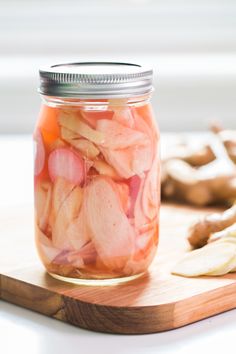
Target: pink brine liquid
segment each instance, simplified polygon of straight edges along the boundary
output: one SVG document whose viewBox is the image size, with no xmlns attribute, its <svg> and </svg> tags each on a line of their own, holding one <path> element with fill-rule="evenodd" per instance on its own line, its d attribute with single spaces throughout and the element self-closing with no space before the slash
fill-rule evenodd
<svg viewBox="0 0 236 354">
<path fill-rule="evenodd" d="M 54 107 L 44 104 L 41 110 L 37 126 L 34 133 L 35 150 L 35 213 L 36 243 L 40 257 L 48 272 L 59 276 L 78 279 L 108 279 L 128 277 L 140 274 L 146 271 L 154 257 L 158 242 L 160 192 L 159 153 L 158 155 L 159 137 L 158 132 L 150 106 L 146 101 L 135 105 L 108 103 L 104 111 L 104 101 L 102 107 L 77 103 L 69 106 L 61 104 Z"/>
</svg>

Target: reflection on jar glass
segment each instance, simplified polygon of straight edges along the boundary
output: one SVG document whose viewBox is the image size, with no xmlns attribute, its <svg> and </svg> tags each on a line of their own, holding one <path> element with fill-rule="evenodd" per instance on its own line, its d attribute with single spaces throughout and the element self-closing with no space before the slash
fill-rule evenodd
<svg viewBox="0 0 236 354">
<path fill-rule="evenodd" d="M 100 63 L 84 63 L 53 66 L 40 72 L 41 78 L 41 91 L 43 102 L 34 134 L 36 148 L 35 155 L 35 223 L 37 248 L 43 264 L 51 275 L 60 279 L 80 283 L 119 282 L 135 278 L 145 272 L 153 259 L 158 242 L 160 186 L 159 134 L 149 101 L 152 85 L 152 71 L 146 71 L 140 66 L 124 64 Z"/>
</svg>

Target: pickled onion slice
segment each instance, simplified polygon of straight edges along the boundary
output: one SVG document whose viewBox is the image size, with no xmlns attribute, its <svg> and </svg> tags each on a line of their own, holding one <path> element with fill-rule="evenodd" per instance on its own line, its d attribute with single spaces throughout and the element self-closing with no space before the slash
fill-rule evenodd
<svg viewBox="0 0 236 354">
<path fill-rule="evenodd" d="M 116 108 L 114 111 L 113 120 L 114 120 L 123 125 L 127 127 L 132 128 L 134 127 L 134 120 L 131 109 L 122 109 Z"/>
<path fill-rule="evenodd" d="M 145 182 L 144 179 L 141 179 L 140 186 L 134 207 L 134 222 L 136 230 L 139 231 L 143 226 L 149 222 L 149 220 L 143 211 L 142 198 L 144 183 Z"/>
<path fill-rule="evenodd" d="M 113 149 L 123 149 L 137 144 L 141 145 L 145 145 L 148 141 L 147 135 L 139 131 L 134 130 L 123 125 L 117 122 L 112 120 L 102 119 L 98 120 L 96 125 L 97 131 L 101 132 L 104 136 L 104 140 L 101 145 L 106 148 Z"/>
<path fill-rule="evenodd" d="M 157 214 L 157 212 L 159 205 L 159 198 L 160 194 L 159 185 L 158 177 L 159 179 L 158 172 L 160 175 L 160 171 L 158 171 L 158 155 L 156 155 L 156 157 L 153 162 L 152 166 L 146 177 L 143 189 L 142 201 L 143 211 L 146 216 L 152 220 Z"/>
<path fill-rule="evenodd" d="M 151 161 L 152 161 L 155 155 L 156 151 L 156 132 L 154 128 L 154 126 L 152 130 L 152 125 L 148 125 L 146 121 L 138 114 L 136 109 L 132 109 L 133 115 L 135 122 L 135 128 L 140 131 L 144 132 L 148 137 L 149 139 L 149 146 L 150 150 L 149 152 Z"/>
<path fill-rule="evenodd" d="M 55 181 L 54 182 L 52 194 L 52 211 L 55 217 L 57 216 L 57 214 L 63 203 L 75 187 L 75 184 L 72 183 L 65 179 L 61 177 L 57 177 Z"/>
<path fill-rule="evenodd" d="M 78 258 L 82 258 L 84 264 L 88 264 L 95 263 L 96 261 L 96 257 L 97 255 L 96 250 L 92 242 L 91 241 L 87 243 L 78 251 L 68 253 L 68 261 L 72 263 L 74 266 L 76 263 Z"/>
<path fill-rule="evenodd" d="M 49 218 L 51 207 L 51 201 L 52 191 L 51 184 L 48 182 L 38 182 L 35 187 L 35 205 L 37 222 L 39 227 L 42 231 L 45 231 L 49 222 Z"/>
<path fill-rule="evenodd" d="M 139 176 L 135 175 L 129 180 L 130 192 L 130 207 L 128 213 L 128 217 L 133 218 L 134 216 L 134 208 L 135 204 L 138 194 L 141 182 L 141 180 Z"/>
<path fill-rule="evenodd" d="M 115 191 L 118 195 L 122 206 L 125 213 L 127 213 L 129 209 L 129 188 L 127 184 L 123 183 L 113 183 L 113 185 L 115 189 Z"/>
<path fill-rule="evenodd" d="M 39 175 L 42 171 L 44 166 L 45 160 L 45 150 L 42 135 L 39 129 L 38 128 L 34 134 L 35 148 L 35 154 L 34 169 L 34 173 L 36 176 Z"/>
<path fill-rule="evenodd" d="M 52 241 L 41 231 L 37 225 L 35 225 L 36 241 L 38 250 L 40 255 L 44 260 L 47 264 L 51 263 L 53 260 L 61 251 L 53 246 Z"/>
<path fill-rule="evenodd" d="M 147 171 L 151 168 L 152 162 L 152 157 L 153 153 L 152 152 L 152 148 L 150 143 L 146 144 L 148 145 L 142 146 L 135 146 L 132 152 L 132 169 L 136 175 L 142 176 L 143 174 L 143 172 Z"/>
<path fill-rule="evenodd" d="M 71 220 L 67 227 L 66 231 L 65 236 L 70 242 L 70 243 L 73 247 L 73 249 L 79 251 L 83 246 L 89 242 L 91 238 L 90 237 L 86 218 L 85 209 L 83 205 L 82 206 L 80 212 L 78 216 L 78 217 L 73 220 Z"/>
<path fill-rule="evenodd" d="M 103 147 L 99 147 L 105 159 L 117 172 L 122 178 L 128 179 L 137 174 L 142 176 L 143 172 L 147 171 L 151 166 L 151 159 L 152 153 L 150 143 L 146 146 L 136 146 L 118 150 L 107 149 Z"/>
<path fill-rule="evenodd" d="M 57 177 L 62 177 L 66 179 L 72 183 L 79 185 L 83 182 L 85 176 L 85 172 L 83 159 L 79 155 L 68 149 L 64 148 L 60 148 L 52 151 L 49 156 L 48 163 L 49 173 L 50 177 L 53 182 L 55 181 Z"/>
<path fill-rule="evenodd" d="M 100 258 L 105 265 L 111 269 L 118 269 L 123 268 L 132 253 L 132 251 L 134 246 L 135 234 L 124 212 L 118 197 L 114 190 L 112 180 L 106 177 L 96 177 L 88 186 L 86 192 L 86 207 L 88 226 L 91 232 L 91 237 Z"/>
<path fill-rule="evenodd" d="M 117 171 L 118 175 L 122 177 L 123 178 L 127 179 L 135 175 L 135 173 L 132 169 L 132 151 L 129 150 L 131 149 L 113 150 L 108 149 L 101 147 L 100 148 L 100 149 L 106 161 Z"/>
<path fill-rule="evenodd" d="M 78 217 L 80 210 L 82 202 L 82 190 L 79 186 L 75 186 L 71 190 L 71 183 L 65 182 L 68 184 L 64 184 L 64 190 L 65 191 L 61 190 L 61 196 L 59 193 L 60 191 L 58 186 L 55 194 L 54 192 L 53 207 L 55 217 L 55 221 L 52 227 L 52 240 L 55 247 L 62 249 L 73 249 L 70 240 L 67 235 L 67 229 L 73 220 Z"/>
</svg>

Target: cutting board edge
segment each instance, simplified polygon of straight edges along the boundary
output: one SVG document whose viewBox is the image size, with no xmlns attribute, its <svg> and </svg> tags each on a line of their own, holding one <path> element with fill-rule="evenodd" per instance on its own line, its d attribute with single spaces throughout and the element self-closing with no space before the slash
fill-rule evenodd
<svg viewBox="0 0 236 354">
<path fill-rule="evenodd" d="M 125 307 L 112 306 L 86 302 L 61 293 L 56 293 L 48 289 L 17 279 L 2 274 L 0 277 L 0 299 L 31 310 L 36 312 L 82 328 L 105 333 L 130 334 L 139 334 L 156 333 L 179 328 L 226 311 L 236 308 L 236 300 L 232 302 L 233 295 L 236 289 L 236 282 L 224 286 L 225 301 L 222 301 L 221 288 L 214 289 L 207 292 L 177 301 L 156 305 Z M 221 302 L 221 307 L 216 307 L 215 302 L 220 298 Z M 20 286 L 24 283 L 24 287 Z"/>
</svg>

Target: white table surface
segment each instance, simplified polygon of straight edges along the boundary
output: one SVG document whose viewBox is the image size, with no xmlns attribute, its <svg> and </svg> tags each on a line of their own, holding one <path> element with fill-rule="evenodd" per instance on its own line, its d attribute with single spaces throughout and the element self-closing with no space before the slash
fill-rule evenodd
<svg viewBox="0 0 236 354">
<path fill-rule="evenodd" d="M 236 320 L 236 309 L 182 328 L 162 333 L 147 335 L 112 335 L 92 332 L 80 329 L 8 303 L 0 301 L 0 353 L 5 354 L 21 353 L 28 354 L 72 354 L 76 353 L 89 354 L 114 354 L 118 353 L 127 354 L 152 354 L 160 353 L 166 354 L 173 353 L 190 354 L 221 353 L 228 350 L 235 354 Z M 33 154 L 30 136 L 0 136 L 0 207 L 32 203 L 33 196 L 32 169 Z"/>
</svg>

